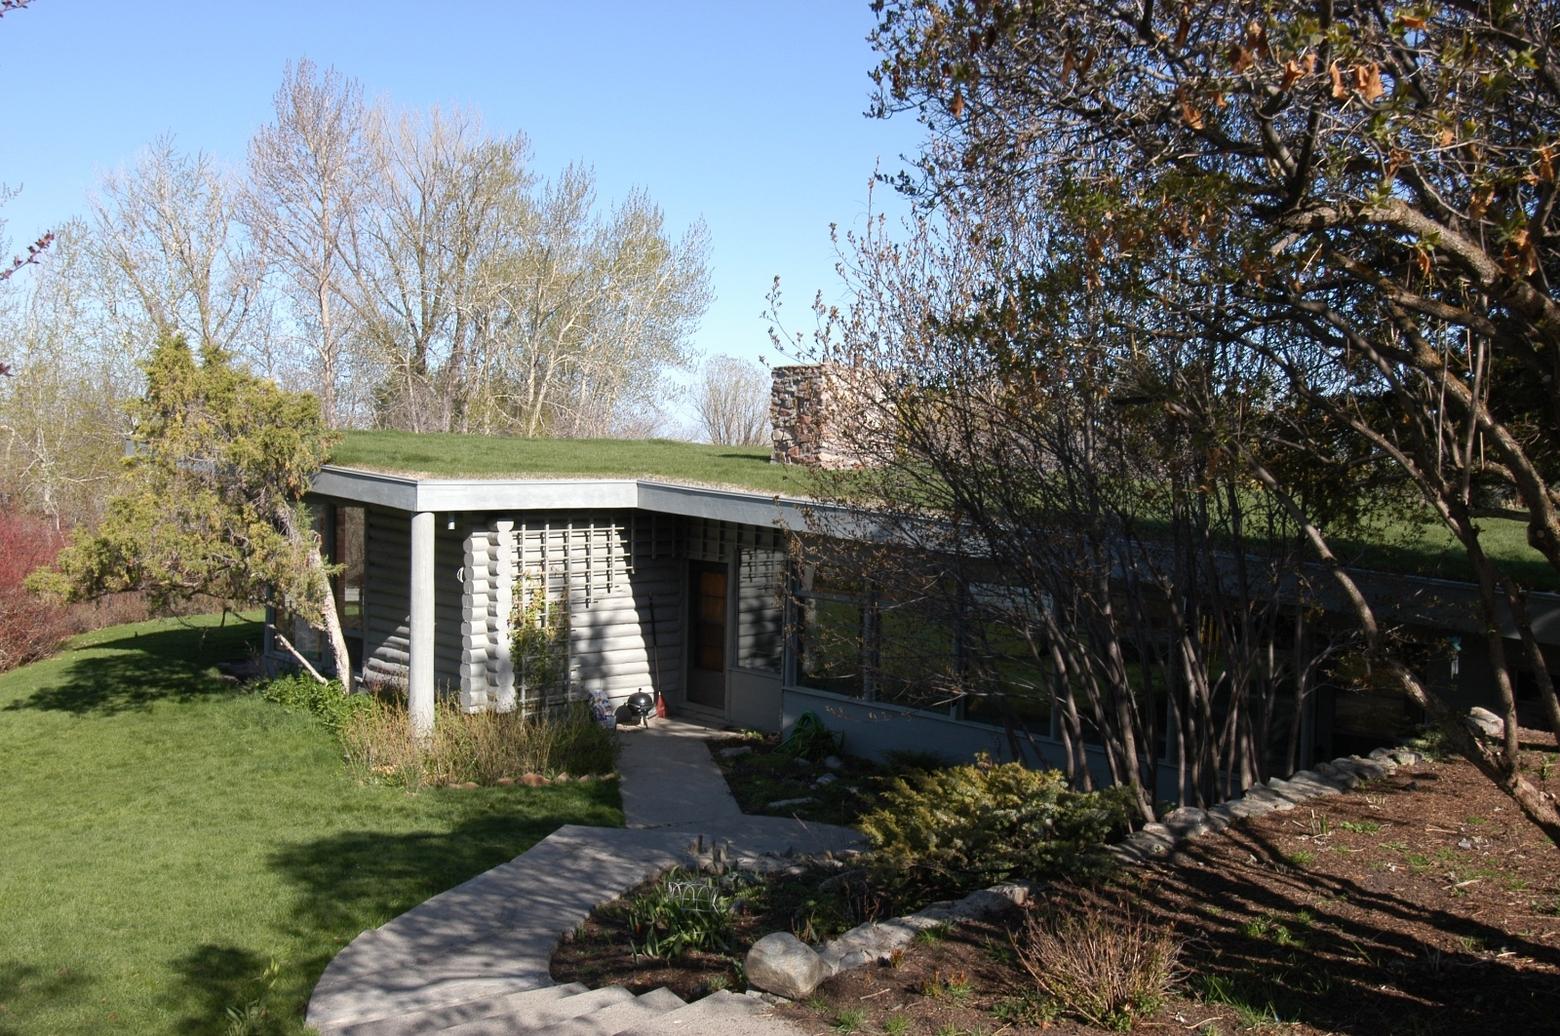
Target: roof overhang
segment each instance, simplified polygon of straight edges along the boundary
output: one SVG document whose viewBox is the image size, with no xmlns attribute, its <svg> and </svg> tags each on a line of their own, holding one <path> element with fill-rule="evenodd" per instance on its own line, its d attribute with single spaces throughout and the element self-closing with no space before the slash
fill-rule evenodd
<svg viewBox="0 0 1560 1036">
<path fill-rule="evenodd" d="M 422 479 L 327 465 L 313 478 L 313 496 L 413 513 L 424 512 L 455 513 L 630 509 L 801 531 L 817 527 L 820 518 L 846 519 L 844 509 L 810 500 L 641 479 Z"/>
</svg>

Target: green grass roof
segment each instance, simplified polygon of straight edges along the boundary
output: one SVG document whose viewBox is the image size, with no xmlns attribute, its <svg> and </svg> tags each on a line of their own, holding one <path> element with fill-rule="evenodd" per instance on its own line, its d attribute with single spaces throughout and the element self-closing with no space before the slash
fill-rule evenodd
<svg viewBox="0 0 1560 1036">
<path fill-rule="evenodd" d="M 578 439 L 556 440 L 391 431 L 351 431 L 344 434 L 329 463 L 345 467 L 428 478 L 644 478 L 792 496 L 806 496 L 805 475 L 769 461 L 770 448 L 715 446 L 662 439 L 640 440 Z"/>
<path fill-rule="evenodd" d="M 769 448 L 716 446 L 661 439 L 643 440 L 572 439 L 556 440 L 391 431 L 347 431 L 330 462 L 345 467 L 427 478 L 643 478 L 795 497 L 809 496 L 808 472 L 769 462 Z M 1473 575 L 1460 546 L 1439 524 L 1388 523 L 1366 542 L 1335 543 L 1348 565 L 1467 581 Z M 1522 522 L 1489 518 L 1481 522 L 1485 551 L 1505 564 L 1526 586 L 1553 591 L 1560 590 L 1560 580 L 1539 554 L 1527 544 Z"/>
</svg>

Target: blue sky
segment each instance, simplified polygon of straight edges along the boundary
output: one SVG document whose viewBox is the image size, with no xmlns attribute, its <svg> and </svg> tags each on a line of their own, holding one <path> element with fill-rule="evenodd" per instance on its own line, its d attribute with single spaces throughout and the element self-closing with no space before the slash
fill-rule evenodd
<svg viewBox="0 0 1560 1036">
<path fill-rule="evenodd" d="M 816 290 L 838 297 L 828 225 L 859 226 L 868 212 L 868 183 L 876 163 L 896 171 L 919 137 L 913 122 L 866 119 L 873 55 L 864 40 L 873 22 L 865 0 L 698 3 L 506 2 L 487 0 L 256 2 L 249 0 L 38 0 L 0 20 L 0 71 L 5 87 L 0 182 L 23 191 L 0 211 L 14 250 L 59 219 L 85 211 L 88 194 L 103 173 L 126 164 L 157 135 L 170 131 L 179 146 L 239 164 L 249 135 L 265 120 L 285 61 L 306 56 L 361 80 L 367 94 L 406 108 L 436 103 L 474 108 L 493 132 L 525 131 L 532 140 L 536 170 L 549 175 L 576 158 L 595 166 L 603 200 L 643 185 L 679 231 L 701 214 L 711 228 L 714 302 L 695 341 L 699 350 L 753 356 L 771 353 L 761 312 L 771 279 L 781 275 L 792 329 L 809 327 L 804 310 Z M 880 188 L 876 206 L 900 212 L 899 201 Z"/>
</svg>

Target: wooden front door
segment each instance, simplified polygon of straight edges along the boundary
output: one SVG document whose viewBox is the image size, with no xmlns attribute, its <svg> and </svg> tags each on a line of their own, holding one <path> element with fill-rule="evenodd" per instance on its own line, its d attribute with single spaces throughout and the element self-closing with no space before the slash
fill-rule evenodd
<svg viewBox="0 0 1560 1036">
<path fill-rule="evenodd" d="M 727 565 L 718 563 L 694 562 L 690 564 L 689 613 L 689 674 L 686 697 L 690 704 L 724 713 L 725 699 L 727 628 Z"/>
</svg>

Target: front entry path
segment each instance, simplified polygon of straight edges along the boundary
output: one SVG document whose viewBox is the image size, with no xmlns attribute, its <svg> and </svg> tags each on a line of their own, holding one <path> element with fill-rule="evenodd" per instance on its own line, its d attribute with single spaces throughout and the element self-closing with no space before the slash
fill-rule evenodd
<svg viewBox="0 0 1560 1036">
<path fill-rule="evenodd" d="M 624 990 L 552 985 L 548 964 L 561 935 L 582 923 L 594 908 L 673 866 L 697 864 L 699 850 L 723 842 L 734 859 L 857 848 L 861 837 L 850 829 L 742 814 L 704 742 L 714 731 L 674 720 L 661 720 L 651 727 L 622 729 L 619 763 L 626 828 L 564 826 L 516 858 L 432 898 L 378 928 L 363 932 L 331 961 L 312 993 L 306 1020 L 324 1034 L 479 1033 L 555 1032 L 597 1036 L 658 1033 L 787 1034 L 797 1030 L 765 1015 L 763 1002 L 732 994 L 717 994 L 687 1006 L 664 989 L 636 997 Z"/>
</svg>

